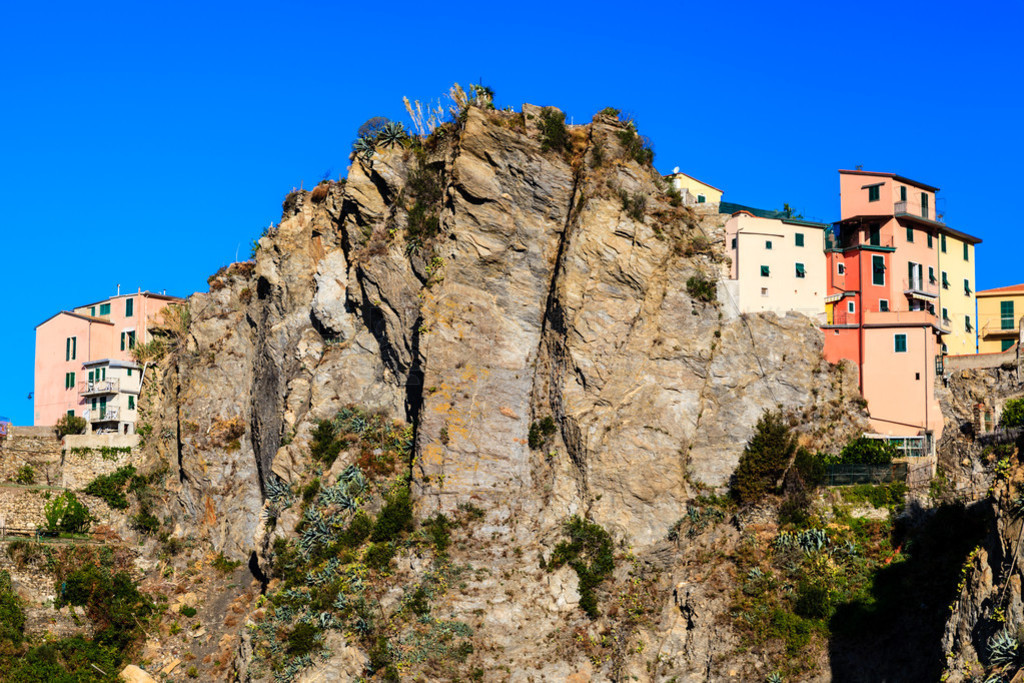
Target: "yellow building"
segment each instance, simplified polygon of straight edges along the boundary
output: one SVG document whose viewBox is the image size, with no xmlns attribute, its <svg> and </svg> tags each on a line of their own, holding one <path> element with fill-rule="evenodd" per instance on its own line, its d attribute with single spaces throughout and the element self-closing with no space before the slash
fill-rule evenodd
<svg viewBox="0 0 1024 683">
<path fill-rule="evenodd" d="M 671 174 L 664 178 L 671 183 L 674 188 L 680 192 L 686 205 L 709 203 L 720 203 L 723 191 L 688 175 L 679 171 L 677 166 Z"/>
<path fill-rule="evenodd" d="M 939 306 L 942 320 L 942 327 L 950 332 L 942 334 L 943 352 L 951 355 L 978 354 L 978 327 L 975 285 L 975 248 L 982 240 L 943 225 L 938 231 Z"/>
<path fill-rule="evenodd" d="M 1017 342 L 1021 318 L 1024 317 L 1024 284 L 1010 286 L 986 290 L 977 292 L 978 317 L 981 353 L 995 353 L 1009 349 Z"/>
</svg>

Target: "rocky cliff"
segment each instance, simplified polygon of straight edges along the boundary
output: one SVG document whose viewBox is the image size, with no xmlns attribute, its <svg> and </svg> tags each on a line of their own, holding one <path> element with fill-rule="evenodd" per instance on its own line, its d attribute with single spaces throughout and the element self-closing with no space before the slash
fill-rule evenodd
<svg viewBox="0 0 1024 683">
<path fill-rule="evenodd" d="M 827 448 L 864 428 L 853 372 L 821 360 L 822 337 L 813 320 L 801 316 L 739 315 L 720 282 L 726 272 L 721 218 L 714 212 L 679 206 L 643 155 L 633 125 L 605 112 L 588 125 L 569 127 L 564 144 L 552 144 L 546 125 L 553 112 L 526 105 L 519 114 L 472 106 L 429 138 L 356 157 L 345 180 L 287 196 L 281 221 L 260 238 L 253 262 L 230 265 L 210 279 L 210 291 L 188 299 L 187 331 L 149 375 L 141 406 L 148 429 L 147 459 L 170 467 L 166 511 L 176 535 L 200 538 L 228 557 L 245 560 L 264 585 L 275 572 L 274 539 L 294 538 L 294 511 L 268 524 L 274 490 L 311 483 L 316 425 L 350 406 L 413 426 L 410 458 L 399 467 L 410 480 L 416 516 L 474 514 L 483 518 L 457 533 L 451 561 L 468 569 L 433 602 L 448 618 L 473 625 L 472 652 L 460 669 L 484 680 L 711 680 L 764 675 L 717 616 L 726 609 L 711 564 L 694 564 L 702 549 L 665 540 L 696 494 L 725 486 L 756 420 L 767 408 L 786 410 L 809 446 Z M 573 514 L 606 528 L 620 556 L 609 590 L 645 606 L 594 622 L 580 612 L 577 576 L 566 567 L 552 573 L 541 569 Z M 348 647 L 335 633 L 332 657 L 310 669 L 332 681 L 362 674 L 365 646 Z M 387 591 L 422 580 L 430 567 L 414 552 L 402 558 L 378 597 L 382 618 L 397 610 Z M 428 680 L 451 677 L 414 658 L 402 660 L 403 673 Z M 252 679 L 268 675 L 247 667 L 255 646 L 245 633 L 236 668 Z M 332 481 L 360 455 L 349 447 L 315 485 Z"/>
</svg>

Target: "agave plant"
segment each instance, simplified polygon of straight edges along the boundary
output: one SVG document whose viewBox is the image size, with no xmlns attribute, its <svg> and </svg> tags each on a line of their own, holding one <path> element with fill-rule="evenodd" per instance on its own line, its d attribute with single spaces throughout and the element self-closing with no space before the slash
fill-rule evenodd
<svg viewBox="0 0 1024 683">
<path fill-rule="evenodd" d="M 267 497 L 274 505 L 284 502 L 288 503 L 283 507 L 289 507 L 292 496 L 291 487 L 275 475 L 271 475 L 266 482 L 266 489 Z"/>
<path fill-rule="evenodd" d="M 753 567 L 747 574 L 747 578 L 752 581 L 759 580 L 765 576 L 764 572 L 758 567 Z"/>
<path fill-rule="evenodd" d="M 353 152 L 367 162 L 371 161 L 376 149 L 376 141 L 372 138 L 367 136 L 358 138 L 353 145 Z"/>
<path fill-rule="evenodd" d="M 377 142 L 384 147 L 392 147 L 396 145 L 403 144 L 409 137 L 405 130 L 402 123 L 393 121 L 384 125 L 377 135 Z"/>
<path fill-rule="evenodd" d="M 995 666 L 999 666 L 1013 663 L 1017 661 L 1019 653 L 1019 643 L 1016 637 L 1004 628 L 988 639 L 987 645 L 989 650 L 989 664 Z"/>
<path fill-rule="evenodd" d="M 821 529 L 807 529 L 800 533 L 797 539 L 798 545 L 803 552 L 810 554 L 821 551 L 828 543 L 828 538 L 826 532 Z"/>
<path fill-rule="evenodd" d="M 772 671 L 765 679 L 765 683 L 784 683 L 784 680 L 780 672 L 776 671 Z"/>
</svg>

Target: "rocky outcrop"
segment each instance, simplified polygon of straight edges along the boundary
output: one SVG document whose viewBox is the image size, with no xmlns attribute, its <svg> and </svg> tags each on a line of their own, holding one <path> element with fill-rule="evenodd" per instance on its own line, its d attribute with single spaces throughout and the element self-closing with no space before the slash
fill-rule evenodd
<svg viewBox="0 0 1024 683">
<path fill-rule="evenodd" d="M 267 570 L 270 536 L 259 519 L 272 479 L 296 483 L 309 463 L 309 438 L 316 423 L 350 404 L 404 418 L 416 428 L 411 474 L 415 505 L 423 516 L 470 503 L 486 517 L 459 559 L 487 571 L 447 598 L 454 617 L 488 613 L 477 627 L 477 640 L 517 667 L 510 680 L 525 680 L 535 671 L 557 680 L 604 680 L 611 670 L 580 655 L 546 649 L 544 635 L 564 633 L 566 620 L 579 619 L 575 575 L 538 571 L 566 517 L 578 513 L 606 527 L 617 541 L 645 557 L 639 565 L 664 606 L 664 618 L 645 637 L 671 643 L 666 672 L 704 678 L 734 641 L 715 636 L 714 598 L 673 567 L 681 561 L 662 541 L 697 491 L 725 487 L 753 426 L 765 409 L 787 410 L 811 447 L 824 446 L 862 427 L 863 413 L 849 369 L 829 367 L 821 358 L 822 337 L 813 320 L 801 316 L 739 315 L 720 284 L 713 298 L 687 286 L 688 281 L 719 282 L 726 272 L 720 216 L 672 204 L 656 172 L 626 149 L 633 128 L 610 115 L 569 129 L 569 150 L 546 150 L 538 124 L 542 111 L 527 104 L 521 115 L 469 106 L 461 120 L 412 148 L 394 147 L 353 163 L 346 181 L 288 195 L 281 222 L 260 238 L 253 262 L 233 265 L 211 278 L 210 292 L 190 297 L 188 334 L 148 377 L 143 419 L 153 429 L 145 447 L 154 468 L 162 462 L 172 471 L 167 510 L 181 529 L 196 529 L 219 551 Z M 363 666 L 359 654 L 338 646 L 330 663 L 309 676 L 339 676 Z M 618 669 L 646 677 L 642 656 Z M 801 422 L 826 413 L 837 419 L 805 430 Z M 554 433 L 530 431 L 549 417 Z"/>
</svg>

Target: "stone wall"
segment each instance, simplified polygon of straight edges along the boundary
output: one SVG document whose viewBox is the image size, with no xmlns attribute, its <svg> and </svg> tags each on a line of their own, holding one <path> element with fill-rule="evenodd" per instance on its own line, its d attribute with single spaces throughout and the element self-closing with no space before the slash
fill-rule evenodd
<svg viewBox="0 0 1024 683">
<path fill-rule="evenodd" d="M 86 618 L 80 618 L 76 624 L 69 608 L 54 610 L 52 604 L 56 596 L 54 577 L 50 573 L 37 566 L 31 564 L 20 567 L 12 560 L 8 552 L 9 542 L 0 542 L 0 570 L 6 571 L 10 574 L 14 590 L 24 602 L 26 617 L 26 633 L 31 634 L 47 633 L 54 637 L 61 638 L 77 634 L 90 635 L 90 621 Z"/>
<path fill-rule="evenodd" d="M 132 453 L 122 453 L 106 455 L 95 449 L 85 454 L 74 453 L 68 448 L 64 454 L 61 470 L 60 485 L 65 488 L 75 490 L 81 490 L 98 476 L 112 473 L 118 469 L 132 463 Z"/>
<path fill-rule="evenodd" d="M 60 494 L 60 490 L 43 487 L 30 487 L 0 486 L 0 533 L 6 529 L 35 529 L 45 526 L 44 506 L 47 501 L 44 495 L 48 493 L 52 495 Z"/>
</svg>

